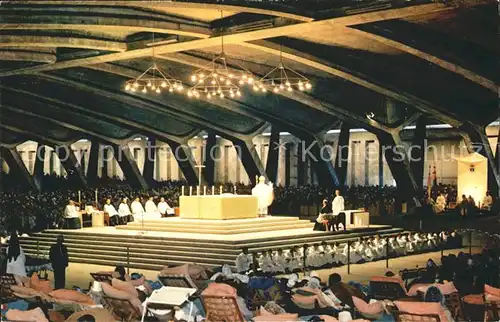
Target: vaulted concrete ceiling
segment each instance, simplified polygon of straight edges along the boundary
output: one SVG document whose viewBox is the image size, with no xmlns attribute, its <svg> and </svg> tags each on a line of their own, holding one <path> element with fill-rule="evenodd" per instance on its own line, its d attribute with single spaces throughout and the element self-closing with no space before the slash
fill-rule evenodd
<svg viewBox="0 0 500 322">
<path fill-rule="evenodd" d="M 498 13 L 495 1 L 469 0 L 441 3 L 407 1 L 403 4 L 386 1 L 364 3 L 347 1 L 332 5 L 330 1 L 300 2 L 233 2 L 229 5 L 183 1 L 113 1 L 109 0 L 43 1 L 4 1 L 0 7 L 0 93 L 1 141 L 6 145 L 29 137 L 61 142 L 74 140 L 87 135 L 118 142 L 139 134 L 157 136 L 180 143 L 203 129 L 230 138 L 243 139 L 254 135 L 272 123 L 298 136 L 317 134 L 333 127 L 340 120 L 372 130 L 393 128 L 422 114 L 457 127 L 468 122 L 484 126 L 498 117 L 498 60 L 500 49 L 496 27 Z M 259 77 L 279 63 L 281 50 L 286 64 L 311 79 L 314 89 L 307 93 L 259 94 L 245 89 L 242 99 L 194 100 L 179 94 L 144 95 L 124 91 L 123 82 L 137 76 L 151 64 L 154 45 L 155 61 L 172 76 L 182 79 L 187 87 L 192 71 L 204 65 L 219 53 L 222 33 L 230 64 L 240 64 Z M 375 113 L 376 124 L 365 117 L 369 112 Z"/>
</svg>

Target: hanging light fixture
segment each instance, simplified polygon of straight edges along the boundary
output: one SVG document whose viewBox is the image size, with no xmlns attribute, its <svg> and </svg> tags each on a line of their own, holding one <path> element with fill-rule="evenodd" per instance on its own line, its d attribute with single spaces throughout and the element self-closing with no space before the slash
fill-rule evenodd
<svg viewBox="0 0 500 322">
<path fill-rule="evenodd" d="M 182 91 L 184 87 L 181 81 L 174 78 L 159 68 L 155 61 L 154 47 L 152 47 L 152 64 L 140 75 L 134 79 L 130 79 L 125 82 L 125 91 L 146 93 L 151 92 L 158 94 L 165 90 L 171 93 L 175 91 L 180 92 Z M 154 32 L 153 34 L 153 44 L 154 42 Z"/>
<path fill-rule="evenodd" d="M 222 30 L 221 35 L 221 53 L 215 58 L 203 67 L 195 71 L 191 76 L 191 80 L 194 84 L 187 92 L 188 97 L 198 98 L 202 95 L 209 99 L 219 97 L 219 98 L 230 97 L 241 97 L 241 91 L 239 85 L 254 84 L 255 78 L 251 72 L 234 62 L 232 64 L 238 69 L 229 68 L 227 62 L 227 58 L 224 51 L 224 35 Z M 223 13 L 221 10 L 221 16 L 223 19 Z"/>
<path fill-rule="evenodd" d="M 303 91 L 312 89 L 312 85 L 308 78 L 289 67 L 284 64 L 282 54 L 282 49 L 280 46 L 280 60 L 279 64 L 260 79 L 254 83 L 253 87 L 254 91 L 268 92 L 268 90 L 276 93 L 282 91 L 292 92 L 294 88 L 298 90 Z"/>
</svg>

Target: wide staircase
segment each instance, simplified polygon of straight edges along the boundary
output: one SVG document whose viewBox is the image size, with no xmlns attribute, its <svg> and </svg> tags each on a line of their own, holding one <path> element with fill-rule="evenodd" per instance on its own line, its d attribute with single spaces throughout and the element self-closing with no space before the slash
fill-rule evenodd
<svg viewBox="0 0 500 322">
<path fill-rule="evenodd" d="M 325 241 L 329 243 L 352 241 L 376 234 L 386 236 L 401 233 L 402 229 L 384 226 L 362 228 L 345 233 L 327 232 L 314 232 L 298 235 L 277 235 L 273 237 L 267 237 L 256 235 L 252 240 L 220 240 L 194 238 L 180 238 L 158 237 L 150 235 L 133 234 L 99 233 L 65 230 L 49 230 L 26 237 L 20 238 L 23 249 L 28 255 L 48 258 L 49 249 L 51 244 L 55 243 L 57 236 L 62 233 L 65 238 L 65 245 L 68 247 L 70 262 L 104 265 L 114 266 L 119 265 L 128 266 L 132 268 L 158 270 L 165 265 L 175 266 L 190 262 L 208 266 L 218 266 L 224 264 L 234 265 L 235 258 L 241 251 L 242 247 L 249 247 L 251 252 L 268 249 L 289 248 L 306 244 L 313 244 Z"/>
<path fill-rule="evenodd" d="M 142 231 L 140 230 L 163 232 L 189 233 L 206 234 L 229 235 L 264 232 L 267 231 L 272 231 L 296 229 L 308 228 L 312 230 L 314 224 L 307 220 L 302 220 L 296 217 L 264 217 L 262 218 L 223 220 L 206 220 L 196 219 L 166 218 L 155 220 L 147 220 L 136 222 L 131 222 L 126 225 L 116 227 L 120 230 L 131 230 Z"/>
</svg>

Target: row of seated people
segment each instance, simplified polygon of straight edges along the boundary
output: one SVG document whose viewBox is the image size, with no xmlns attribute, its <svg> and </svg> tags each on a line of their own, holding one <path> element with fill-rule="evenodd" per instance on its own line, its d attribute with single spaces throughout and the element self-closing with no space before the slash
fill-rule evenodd
<svg viewBox="0 0 500 322">
<path fill-rule="evenodd" d="M 249 254 L 248 248 L 244 248 L 242 253 L 237 256 L 235 263 L 238 271 L 247 271 L 254 263 L 265 273 L 287 273 L 301 271 L 304 267 L 312 269 L 321 268 L 328 268 L 336 266 L 346 265 L 348 262 L 352 264 L 368 262 L 387 258 L 387 252 L 394 257 L 436 250 L 443 248 L 449 249 L 462 247 L 462 239 L 457 232 L 441 232 L 440 234 L 434 233 L 414 233 L 404 234 L 382 238 L 378 236 L 363 238 L 349 245 L 345 243 L 329 244 L 325 241 L 320 244 L 306 245 L 289 249 L 266 250 L 260 253 Z"/>
<path fill-rule="evenodd" d="M 402 279 L 389 272 L 384 276 L 374 276 L 367 285 L 353 282 L 344 283 L 340 274 L 332 274 L 324 281 L 314 272 L 302 278 L 297 274 L 281 277 L 275 277 L 254 271 L 236 273 L 227 265 L 209 271 L 193 263 L 175 267 L 164 267 L 159 273 L 159 281 L 148 281 L 142 274 L 134 273 L 129 276 L 123 267 L 119 267 L 113 272 L 101 272 L 100 276 L 110 276 L 93 283 L 88 291 L 64 289 L 53 291 L 49 281 L 40 281 L 35 274 L 30 278 L 21 280 L 21 284 L 10 287 L 19 300 L 2 306 L 2 315 L 10 321 L 51 321 L 65 312 L 57 310 L 56 304 L 73 303 L 82 308 L 87 309 L 101 303 L 109 309 L 105 313 L 96 309 L 86 310 L 87 314 L 92 315 L 98 311 L 103 317 L 106 313 L 109 322 L 126 317 L 132 321 L 139 320 L 142 313 L 158 320 L 165 318 L 180 321 L 263 321 L 349 321 L 357 317 L 374 321 L 400 321 L 403 314 L 418 316 L 420 321 L 434 321 L 449 322 L 463 319 L 468 313 L 460 312 L 461 308 L 448 300 L 454 293 L 465 304 L 472 303 L 479 305 L 500 300 L 500 289 L 488 285 L 486 280 L 479 278 L 494 257 L 498 260 L 498 250 L 490 250 L 477 255 L 460 254 L 457 259 L 449 258 L 450 269 L 466 269 L 472 278 L 462 279 L 455 274 L 449 281 L 444 280 L 446 271 L 436 267 L 427 281 L 421 280 L 408 288 L 404 286 Z M 168 283 L 168 278 L 184 276 L 190 287 L 198 288 L 199 297 L 195 297 L 175 308 L 174 312 L 146 308 L 148 297 L 157 289 Z M 34 297 L 41 297 L 46 305 L 36 309 L 28 302 Z"/>
</svg>

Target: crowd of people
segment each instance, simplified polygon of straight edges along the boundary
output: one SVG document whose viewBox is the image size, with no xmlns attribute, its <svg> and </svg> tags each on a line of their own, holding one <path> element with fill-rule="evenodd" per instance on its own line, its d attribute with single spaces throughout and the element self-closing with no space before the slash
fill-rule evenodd
<svg viewBox="0 0 500 322">
<path fill-rule="evenodd" d="M 183 275 L 198 288 L 198 293 L 185 302 L 176 306 L 168 320 L 181 321 L 202 321 L 211 313 L 214 320 L 220 312 L 213 312 L 213 306 L 202 304 L 211 297 L 234 299 L 235 307 L 244 321 L 348 321 L 355 319 L 386 321 L 395 321 L 397 313 L 403 311 L 407 314 L 435 314 L 440 316 L 440 321 L 447 322 L 464 319 L 475 312 L 460 312 L 446 298 L 452 294 L 457 294 L 466 305 L 478 305 L 479 301 L 500 301 L 499 278 L 500 268 L 498 236 L 494 235 L 486 244 L 482 252 L 475 254 L 458 253 L 442 257 L 440 265 L 429 259 L 425 268 L 412 278 L 405 277 L 403 269 L 400 277 L 389 271 L 383 276 L 373 276 L 368 283 L 344 282 L 340 274 L 334 273 L 324 280 L 314 271 L 304 276 L 294 271 L 293 266 L 281 270 L 271 269 L 265 259 L 270 254 L 264 251 L 259 258 L 254 260 L 246 249 L 238 257 L 235 270 L 226 265 L 209 269 L 193 264 L 187 264 L 175 267 L 164 267 L 158 274 L 158 280 L 148 280 L 140 272 L 128 275 L 124 267 L 118 267 L 112 272 L 99 272 L 103 274 L 110 274 L 110 280 L 92 283 L 88 291 L 77 288 L 57 290 L 65 285 L 57 277 L 53 288 L 50 282 L 39 280 L 37 273 L 29 277 L 22 272 L 11 289 L 17 297 L 2 307 L 2 316 L 11 321 L 48 321 L 49 311 L 52 318 L 59 302 L 72 303 L 86 309 L 89 316 L 94 314 L 107 315 L 111 321 L 122 317 L 110 315 L 109 311 L 89 308 L 98 304 L 110 305 L 109 298 L 120 298 L 128 302 L 125 311 L 115 310 L 114 314 L 132 314 L 133 320 L 140 320 L 142 312 L 161 320 L 166 311 L 148 310 L 144 304 L 155 290 L 163 287 L 162 278 Z M 328 262 L 341 261 L 342 255 L 333 252 L 335 246 L 322 244 L 306 248 L 304 263 L 309 266 L 323 268 L 328 266 Z M 51 256 L 64 270 L 66 262 L 64 256 L 55 256 L 66 252 L 61 238 L 51 249 Z M 402 295 L 385 293 L 382 297 L 375 285 L 382 282 L 400 284 Z M 450 248 L 460 247 L 460 234 L 456 232 L 448 233 L 443 232 L 440 239 Z M 23 251 L 12 236 L 7 251 L 9 258 L 20 258 Z M 51 305 L 40 307 L 26 299 L 35 296 L 41 296 Z M 282 268 L 279 251 L 273 253 L 277 260 L 271 266 Z M 418 244 L 422 249 L 435 242 L 431 238 Z M 226 320 L 237 320 L 237 316 L 226 316 Z M 19 268 L 9 272 L 19 275 Z"/>
<path fill-rule="evenodd" d="M 297 272 L 306 269 L 319 269 L 330 268 L 344 265 L 369 262 L 384 259 L 388 257 L 396 257 L 434 251 L 442 249 L 453 249 L 462 247 L 462 237 L 455 231 L 443 231 L 439 233 L 421 233 L 417 232 L 385 236 L 376 235 L 372 237 L 361 238 L 353 243 L 340 243 L 330 244 L 326 242 L 287 249 L 266 250 L 260 253 L 250 254 L 245 247 L 235 260 L 236 270 L 241 273 L 257 267 L 266 274 L 277 274 Z"/>
</svg>

